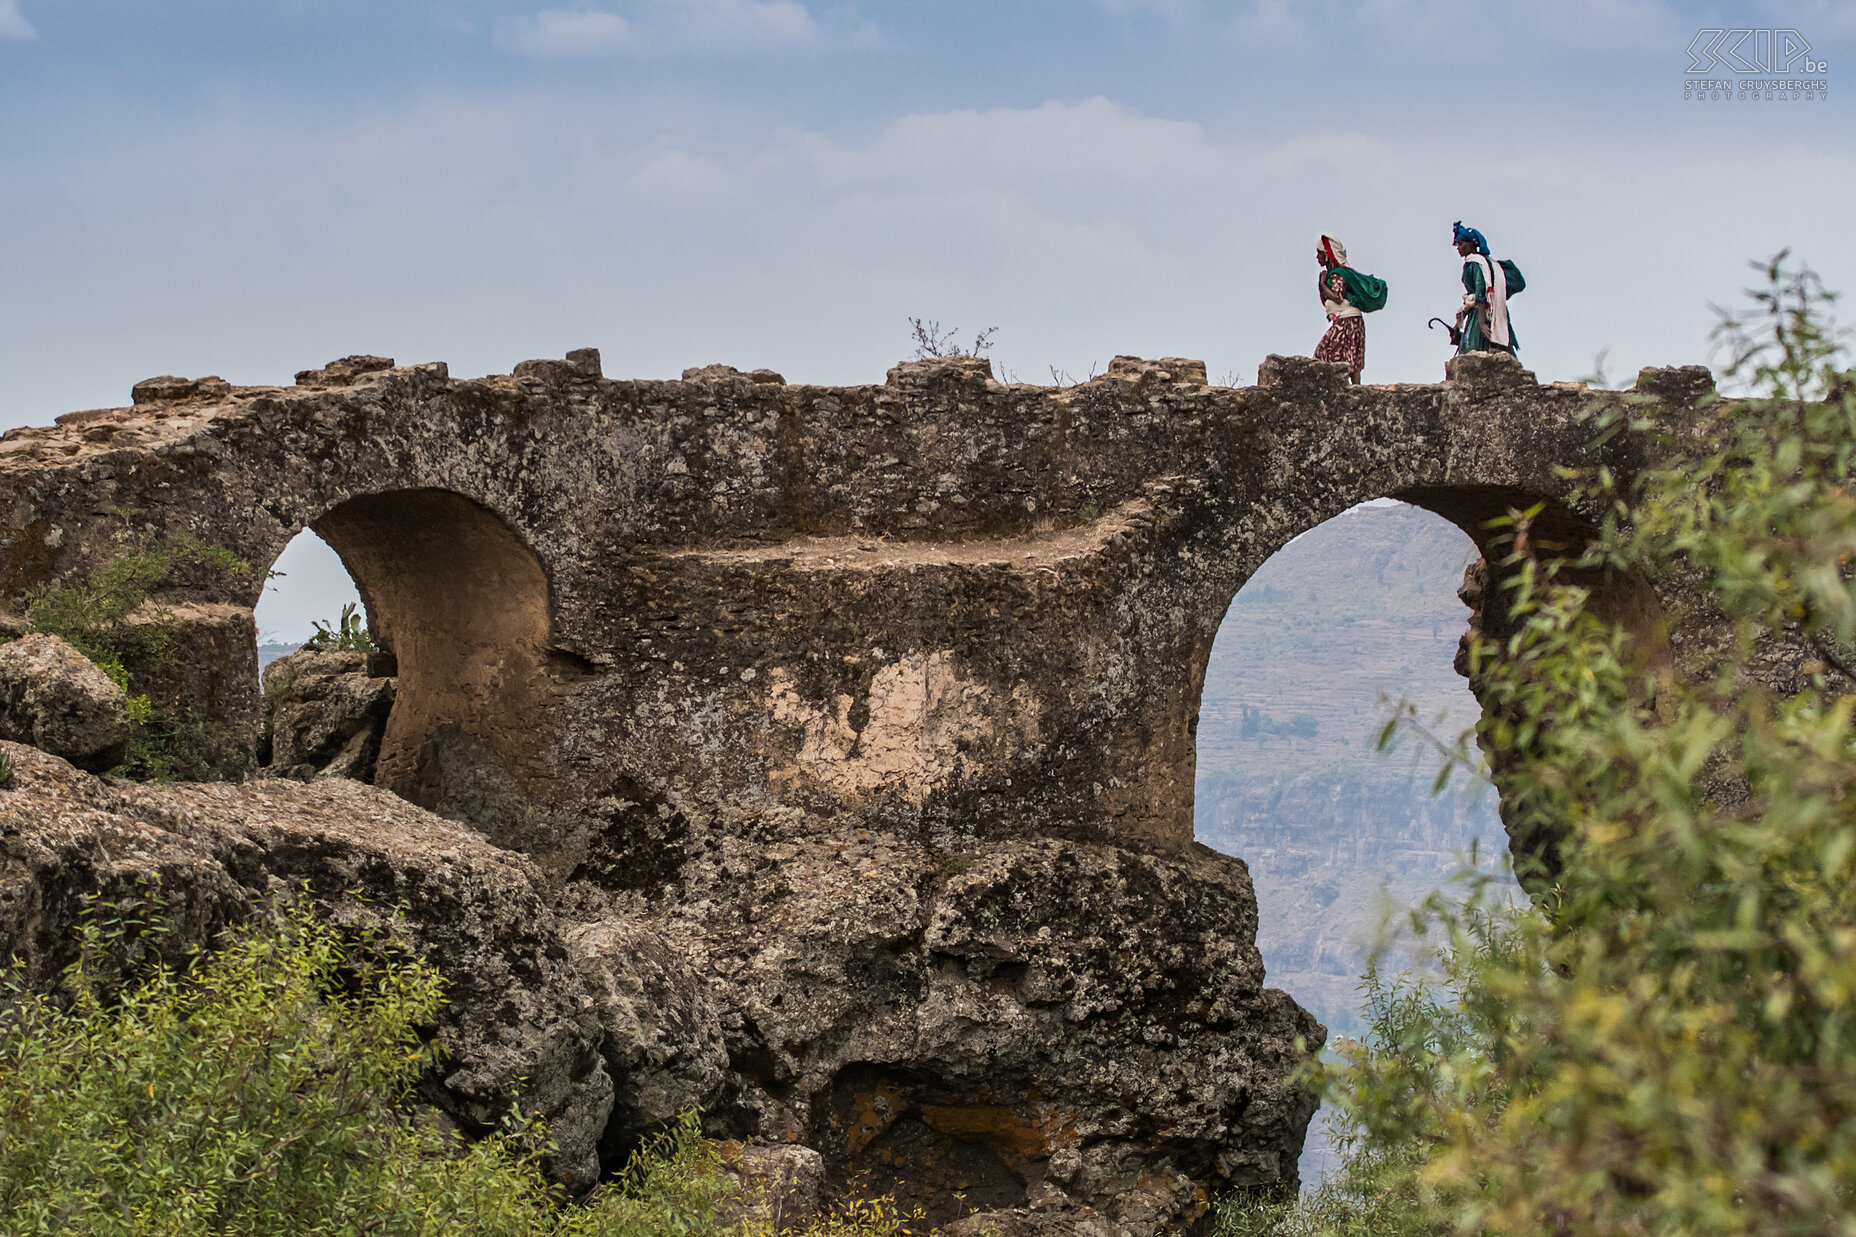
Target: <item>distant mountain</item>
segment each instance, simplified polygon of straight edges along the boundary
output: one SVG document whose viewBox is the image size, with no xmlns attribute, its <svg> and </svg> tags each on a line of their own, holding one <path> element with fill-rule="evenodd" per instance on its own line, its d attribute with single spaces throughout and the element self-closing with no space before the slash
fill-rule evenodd
<svg viewBox="0 0 1856 1237">
<path fill-rule="evenodd" d="M 1476 721 L 1477 703 L 1451 665 L 1469 614 L 1455 592 L 1476 551 L 1466 535 L 1439 517 L 1400 503 L 1354 508 L 1294 540 L 1266 563 L 1235 597 L 1213 647 L 1202 698 L 1198 736 L 1196 833 L 1202 842 L 1248 861 L 1260 902 L 1259 942 L 1272 984 L 1287 989 L 1338 1034 L 1359 1030 L 1355 990 L 1363 952 L 1389 896 L 1408 904 L 1445 881 L 1471 845 L 1505 847 L 1492 791 L 1463 776 L 1443 797 L 1431 794 L 1438 759 L 1410 738 L 1386 754 L 1375 747 L 1390 702 L 1410 701 L 1438 735 L 1453 736 Z"/>
<path fill-rule="evenodd" d="M 1459 529 L 1426 511 L 1401 504 L 1356 508 L 1297 538 L 1271 558 L 1235 597 L 1214 645 L 1201 703 L 1198 747 L 1202 787 L 1208 770 L 1247 776 L 1291 766 L 1302 771 L 1338 764 L 1352 769 L 1372 756 L 1371 742 L 1383 716 L 1379 695 L 1410 698 L 1428 719 L 1443 711 L 1456 728 L 1474 722 L 1477 707 L 1451 663 L 1469 613 L 1455 595 L 1465 567 L 1474 557 L 1473 545 Z"/>
<path fill-rule="evenodd" d="M 273 661 L 297 651 L 302 647 L 301 643 L 267 643 L 258 644 L 258 650 L 260 665 L 260 672 Z"/>
<path fill-rule="evenodd" d="M 1410 905 L 1447 881 L 1473 844 L 1489 855 L 1506 846 L 1493 790 L 1460 774 L 1441 797 L 1431 794 L 1439 758 L 1409 738 L 1385 755 L 1374 742 L 1392 701 L 1411 701 L 1436 734 L 1452 737 L 1475 722 L 1479 708 L 1451 663 L 1469 615 L 1455 593 L 1475 550 L 1466 535 L 1439 517 L 1400 503 L 1356 508 L 1299 537 L 1266 562 L 1232 602 L 1212 650 L 1200 709 L 1195 827 L 1200 842 L 1247 860 L 1260 904 L 1258 940 L 1271 985 L 1287 990 L 1338 1036 L 1362 1031 L 1357 988 L 1367 945 L 1390 904 Z M 1310 1182 L 1334 1161 L 1317 1127 L 1302 1166 Z"/>
</svg>

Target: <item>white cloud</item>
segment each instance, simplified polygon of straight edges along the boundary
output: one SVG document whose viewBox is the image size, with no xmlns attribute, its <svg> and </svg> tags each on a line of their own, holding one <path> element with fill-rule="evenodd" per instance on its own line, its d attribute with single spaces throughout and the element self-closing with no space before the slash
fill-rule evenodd
<svg viewBox="0 0 1856 1237">
<path fill-rule="evenodd" d="M 37 37 L 35 30 L 20 12 L 15 0 L 0 0 L 0 39 L 31 40 Z"/>
<path fill-rule="evenodd" d="M 820 38 L 820 30 L 806 7 L 791 0 L 660 0 L 648 6 L 693 44 L 748 47 L 767 46 L 803 46 L 815 43 Z"/>
<path fill-rule="evenodd" d="M 662 55 L 699 51 L 752 54 L 769 51 L 810 50 L 833 44 L 867 49 L 878 38 L 872 26 L 835 21 L 827 28 L 798 0 L 633 0 L 623 13 L 606 9 L 545 10 L 531 17 L 504 18 L 497 25 L 496 42 L 508 51 L 536 58 L 590 57 L 615 54 Z"/>
<path fill-rule="evenodd" d="M 545 10 L 532 17 L 503 18 L 497 23 L 495 40 L 499 46 L 521 55 L 539 59 L 581 58 L 607 55 L 627 47 L 631 41 L 631 25 L 624 16 L 615 13 L 589 9 L 585 10 Z"/>
<path fill-rule="evenodd" d="M 1034 107 L 916 113 L 894 120 L 869 144 L 848 146 L 814 135 L 788 135 L 797 150 L 779 154 L 781 159 L 800 153 L 828 184 L 877 183 L 915 188 L 983 182 L 1032 185 L 1095 177 L 1117 185 L 1188 172 L 1215 157 L 1203 129 L 1197 123 L 1149 117 L 1135 109 L 1098 96 L 1076 103 L 1053 101 Z"/>
<path fill-rule="evenodd" d="M 1513 55 L 1519 50 L 1545 46 L 1582 52 L 1593 61 L 1626 52 L 1679 52 L 1699 19 L 1685 17 L 1669 0 L 1561 0 L 1542 6 L 1490 6 L 1483 0 L 1243 0 L 1230 19 L 1225 33 L 1244 48 L 1277 48 L 1316 45 L 1353 54 L 1369 50 L 1385 60 L 1414 49 L 1431 49 L 1438 57 L 1460 59 L 1467 53 Z M 1138 0 L 1154 6 L 1167 0 Z"/>
</svg>

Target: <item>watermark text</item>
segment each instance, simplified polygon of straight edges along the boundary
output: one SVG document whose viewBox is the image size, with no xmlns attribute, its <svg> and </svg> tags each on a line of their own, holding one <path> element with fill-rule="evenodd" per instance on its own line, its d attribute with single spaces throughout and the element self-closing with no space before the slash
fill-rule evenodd
<svg viewBox="0 0 1856 1237">
<path fill-rule="evenodd" d="M 1685 72 L 1683 99 L 1695 101 L 1821 101 L 1828 98 L 1828 60 L 1815 57 L 1811 43 L 1798 30 L 1790 28 L 1702 28 L 1686 48 L 1690 63 Z"/>
</svg>

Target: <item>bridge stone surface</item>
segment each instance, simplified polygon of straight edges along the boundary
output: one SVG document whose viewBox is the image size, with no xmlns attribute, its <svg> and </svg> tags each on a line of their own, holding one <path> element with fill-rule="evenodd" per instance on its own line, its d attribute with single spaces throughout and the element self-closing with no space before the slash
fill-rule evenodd
<svg viewBox="0 0 1856 1237">
<path fill-rule="evenodd" d="M 820 1145 L 841 1177 L 880 1150 L 900 1181 L 977 1146 L 993 1158 L 960 1170 L 1030 1198 L 1081 1200 L 1146 1232 L 1218 1180 L 1287 1183 L 1312 1104 L 1282 1080 L 1324 1033 L 1283 995 L 1262 990 L 1248 874 L 1193 842 L 1194 727 L 1211 641 L 1240 585 L 1288 540 L 1357 503 L 1389 495 L 1435 510 L 1491 548 L 1490 518 L 1542 501 L 1541 539 L 1577 542 L 1565 468 L 1636 468 L 1643 446 L 1628 435 L 1597 442 L 1579 384 L 1542 385 L 1506 355 L 1456 358 L 1444 384 L 1348 387 L 1340 367 L 1270 357 L 1253 388 L 1210 387 L 1198 361 L 1117 358 L 1105 376 L 1068 388 L 999 384 L 981 360 L 903 363 L 880 386 L 812 387 L 714 365 L 672 381 L 609 381 L 589 349 L 481 379 L 453 380 L 444 367 L 348 357 L 280 389 L 163 377 L 137 385 L 132 407 L 81 412 L 0 438 L 0 592 L 9 598 L 97 569 L 127 529 L 225 546 L 260 570 L 243 580 L 180 568 L 158 613 L 184 668 L 166 690 L 219 734 L 223 769 L 251 774 L 259 744 L 254 609 L 266 570 L 306 526 L 331 543 L 353 575 L 400 679 L 375 782 L 534 860 L 568 919 L 646 913 L 711 978 L 733 1073 L 715 1120 L 728 1132 Z M 1710 392 L 1706 370 L 1645 370 L 1638 394 L 1682 406 Z M 1658 603 L 1641 584 L 1600 581 L 1594 604 L 1646 624 Z M 803 892 L 830 863 L 854 863 L 827 899 Z M 1037 951 L 1082 941 L 1060 966 Z"/>
<path fill-rule="evenodd" d="M 1196 706 L 1212 639 L 1236 589 L 1286 541 L 1356 503 L 1388 495 L 1440 512 L 1485 544 L 1489 517 L 1565 493 L 1564 467 L 1631 465 L 1631 442 L 1594 445 L 1578 384 L 1539 385 L 1507 357 L 1463 357 L 1445 385 L 1346 387 L 1326 365 L 1273 357 L 1252 389 L 1210 388 L 1198 362 L 1117 360 L 1105 377 L 1067 389 L 996 384 L 982 360 L 901 364 L 883 386 L 820 389 L 713 366 L 675 382 L 609 381 L 588 351 L 564 362 L 527 361 L 512 376 L 453 381 L 442 366 L 341 362 L 280 390 L 168 379 L 138 385 L 133 408 L 80 413 L 0 440 L 0 491 L 10 516 L 0 547 L 0 587 L 10 596 L 104 562 L 122 525 L 196 536 L 265 569 L 305 526 L 331 542 L 352 573 L 402 678 L 378 780 L 414 802 L 463 819 L 496 818 L 498 839 L 566 872 L 586 860 L 596 832 L 662 831 L 665 817 L 823 811 L 926 834 L 1072 836 L 1174 851 L 1190 845 Z M 233 768 L 251 766 L 258 682 L 249 631 L 260 578 L 225 586 L 205 577 L 177 582 L 187 640 L 211 642 L 214 681 L 194 687 L 200 706 L 241 734 Z M 1681 399 L 1705 391 L 1692 371 L 1645 371 Z"/>
</svg>

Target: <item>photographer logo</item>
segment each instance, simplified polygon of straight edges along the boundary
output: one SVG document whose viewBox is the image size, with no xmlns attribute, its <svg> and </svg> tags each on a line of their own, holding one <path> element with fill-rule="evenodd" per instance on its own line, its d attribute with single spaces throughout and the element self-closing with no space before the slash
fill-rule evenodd
<svg viewBox="0 0 1856 1237">
<path fill-rule="evenodd" d="M 1686 49 L 1689 61 L 1684 80 L 1684 100 L 1756 102 L 1822 101 L 1828 98 L 1828 60 L 1814 58 L 1812 45 L 1798 30 L 1790 28 L 1701 28 Z"/>
</svg>

